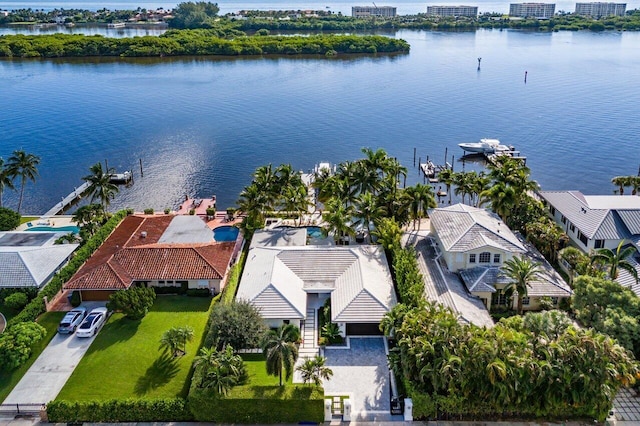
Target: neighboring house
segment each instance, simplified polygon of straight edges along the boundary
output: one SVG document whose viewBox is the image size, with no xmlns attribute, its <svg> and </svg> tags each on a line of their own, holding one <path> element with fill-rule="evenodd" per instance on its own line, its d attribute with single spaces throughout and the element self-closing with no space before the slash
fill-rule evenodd
<svg viewBox="0 0 640 426">
<path fill-rule="evenodd" d="M 538 279 L 533 282 L 528 290 L 528 296 L 523 300 L 524 310 L 538 310 L 541 297 L 550 297 L 556 306 L 564 299 L 571 297 L 571 290 L 561 277 L 534 247 L 518 238 L 497 215 L 485 209 L 481 209 L 462 204 L 457 204 L 449 207 L 433 209 L 429 212 L 432 235 L 437 243 L 447 267 L 450 271 L 458 273 L 470 293 L 480 298 L 488 309 L 501 305 L 505 305 L 510 302 L 504 291 L 509 282 L 501 273 L 501 268 L 505 262 L 515 256 L 526 257 L 540 264 L 542 271 Z M 511 302 L 515 308 L 516 302 L 515 296 Z"/>
<path fill-rule="evenodd" d="M 632 245 L 636 250 L 636 255 L 627 259 L 640 274 L 639 252 L 640 248 L 640 197 L 632 195 L 627 196 L 615 195 L 585 195 L 578 191 L 541 191 L 539 194 L 548 208 L 551 216 L 567 234 L 574 245 L 587 254 L 598 249 L 607 248 L 615 251 L 621 241 L 626 241 L 625 245 Z M 636 282 L 634 277 L 625 270 L 620 270 L 617 282 L 624 286 L 630 287 L 636 294 L 640 295 L 640 284 Z"/>
<path fill-rule="evenodd" d="M 41 288 L 50 280 L 57 271 L 65 265 L 79 244 L 54 244 L 55 240 L 66 233 L 46 232 L 26 232 L 0 232 L 0 288 L 17 288 L 30 287 Z"/>
<path fill-rule="evenodd" d="M 80 290 L 83 300 L 107 300 L 111 293 L 137 285 L 160 287 L 205 288 L 215 294 L 220 292 L 223 288 L 236 243 L 216 243 L 213 239 L 213 233 L 198 216 L 140 216 L 134 215 L 126 217 L 95 253 L 65 285 L 63 289 Z"/>
<path fill-rule="evenodd" d="M 378 326 L 383 316 L 396 305 L 396 296 L 388 264 L 383 250 L 380 246 L 360 245 L 346 247 L 299 245 L 291 245 L 292 241 L 302 242 L 306 240 L 306 232 L 304 228 L 299 231 L 259 231 L 254 234 L 254 241 L 248 253 L 245 267 L 236 298 L 248 301 L 259 309 L 268 326 L 276 327 L 284 323 L 294 324 L 302 329 L 315 327 L 317 311 L 327 299 L 331 298 L 331 320 L 339 325 L 343 335 L 377 335 L 381 334 Z M 301 233 L 298 240 L 296 232 Z"/>
<path fill-rule="evenodd" d="M 547 206 L 552 217 L 568 235 L 571 240 L 578 248 L 587 253 L 595 249 L 606 248 L 615 250 L 620 242 L 626 240 L 638 247 L 640 240 L 640 197 L 636 196 L 604 195 L 585 195 L 578 191 L 540 191 L 539 195 Z"/>
</svg>

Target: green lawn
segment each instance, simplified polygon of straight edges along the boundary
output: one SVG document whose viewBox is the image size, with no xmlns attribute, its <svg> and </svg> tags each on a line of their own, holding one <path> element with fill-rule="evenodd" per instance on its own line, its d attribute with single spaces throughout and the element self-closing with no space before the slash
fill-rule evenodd
<svg viewBox="0 0 640 426">
<path fill-rule="evenodd" d="M 5 371 L 0 371 L 0 402 L 4 400 L 44 349 L 57 332 L 57 327 L 65 312 L 49 312 L 40 316 L 37 322 L 47 329 L 47 333 L 46 337 L 32 348 L 32 354 L 29 360 L 23 365 L 17 369 L 9 372 Z"/>
<path fill-rule="evenodd" d="M 20 224 L 22 224 L 35 220 L 39 219 L 39 217 L 29 216 L 22 216 L 20 220 Z"/>
<path fill-rule="evenodd" d="M 188 380 L 191 365 L 201 341 L 209 314 L 211 299 L 207 298 L 180 296 L 158 296 L 150 312 L 140 321 L 134 321 L 124 318 L 122 314 L 114 314 L 100 332 L 91 346 L 60 393 L 57 399 L 70 401 L 138 397 L 186 397 L 189 386 Z M 194 329 L 194 338 L 187 346 L 187 355 L 174 359 L 159 349 L 162 334 L 171 327 L 188 325 Z"/>
<path fill-rule="evenodd" d="M 241 354 L 249 375 L 249 380 L 247 385 L 254 386 L 279 386 L 279 377 L 267 375 L 265 358 L 263 354 Z M 283 381 L 287 384 L 292 384 L 292 377 L 286 382 L 283 374 Z"/>
</svg>

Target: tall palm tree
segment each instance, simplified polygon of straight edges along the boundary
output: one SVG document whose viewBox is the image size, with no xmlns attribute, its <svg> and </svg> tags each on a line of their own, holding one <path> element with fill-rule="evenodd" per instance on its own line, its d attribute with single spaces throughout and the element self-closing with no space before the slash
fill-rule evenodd
<svg viewBox="0 0 640 426">
<path fill-rule="evenodd" d="M 3 207 L 3 193 L 6 188 L 10 189 L 14 189 L 12 177 L 10 173 L 10 169 L 5 165 L 4 159 L 0 156 L 0 207 Z"/>
<path fill-rule="evenodd" d="M 300 223 L 302 222 L 302 216 L 306 213 L 308 213 L 308 209 L 311 204 L 309 200 L 306 186 L 304 184 L 299 186 L 289 185 L 282 190 L 282 205 L 284 210 L 290 214 L 294 212 L 298 214 Z"/>
<path fill-rule="evenodd" d="M 631 186 L 632 190 L 632 195 L 637 195 L 640 190 L 640 176 L 630 176 L 629 181 L 629 186 Z"/>
<path fill-rule="evenodd" d="M 451 204 L 451 185 L 452 185 L 454 181 L 455 173 L 451 168 L 447 168 L 443 170 L 441 170 L 438 174 L 438 179 L 443 182 L 446 186 L 447 192 L 449 195 L 449 201 Z"/>
<path fill-rule="evenodd" d="M 626 240 L 621 240 L 615 251 L 607 248 L 598 249 L 595 253 L 591 255 L 591 263 L 598 262 L 609 266 L 609 275 L 610 279 L 614 280 L 618 277 L 620 268 L 630 273 L 635 278 L 636 284 L 638 281 L 638 274 L 632 263 L 626 260 L 636 252 L 636 250 L 632 245 L 622 248 Z"/>
<path fill-rule="evenodd" d="M 270 210 L 274 209 L 279 193 L 279 182 L 278 177 L 273 169 L 272 165 L 268 163 L 268 165 L 257 168 L 253 176 L 253 184 L 255 184 L 257 188 L 264 198 L 265 208 Z"/>
<path fill-rule="evenodd" d="M 516 256 L 504 262 L 501 273 L 505 277 L 511 281 L 505 288 L 505 292 L 513 292 L 514 290 L 518 293 L 517 306 L 517 310 L 518 314 L 522 315 L 523 309 L 523 298 L 527 296 L 529 287 L 531 287 L 531 283 L 539 277 L 541 272 L 540 265 L 538 262 L 534 262 L 526 258 Z"/>
<path fill-rule="evenodd" d="M 294 366 L 298 356 L 298 348 L 297 343 L 300 337 L 300 333 L 299 328 L 291 324 L 283 324 L 278 328 L 269 332 L 265 338 L 262 347 L 266 360 L 267 374 L 279 377 L 279 385 L 283 385 L 282 378 L 284 370 L 286 380 L 289 380 L 293 372 Z"/>
<path fill-rule="evenodd" d="M 357 225 L 361 225 L 366 231 L 366 237 L 368 241 L 370 241 L 371 235 L 371 223 L 377 221 L 384 213 L 384 208 L 377 204 L 377 200 L 370 191 L 369 192 L 361 193 L 355 202 L 353 216 L 358 219 L 355 223 Z"/>
<path fill-rule="evenodd" d="M 323 219 L 325 223 L 324 232 L 326 235 L 333 234 L 335 240 L 338 244 L 342 242 L 342 238 L 346 236 L 353 236 L 355 233 L 351 225 L 353 214 L 353 206 L 345 206 L 339 199 L 333 198 L 327 203 L 328 210 Z"/>
<path fill-rule="evenodd" d="M 304 383 L 312 383 L 317 386 L 322 385 L 322 380 L 328 380 L 333 376 L 333 372 L 330 368 L 325 366 L 326 358 L 322 356 L 318 355 L 313 358 L 306 358 L 303 364 L 299 366 L 296 370 L 300 372 Z"/>
<path fill-rule="evenodd" d="M 620 195 L 624 195 L 624 187 L 629 185 L 629 176 L 617 176 L 611 179 L 612 184 L 617 185 L 619 188 L 619 193 Z"/>
<path fill-rule="evenodd" d="M 23 150 L 15 150 L 8 160 L 7 165 L 8 173 L 12 178 L 20 177 L 21 185 L 18 207 L 17 211 L 20 213 L 23 199 L 25 185 L 27 180 L 34 182 L 38 174 L 37 166 L 40 164 L 40 157 L 33 154 L 27 153 Z"/>
<path fill-rule="evenodd" d="M 119 187 L 111 182 L 111 176 L 114 172 L 114 169 L 103 170 L 102 163 L 99 162 L 90 167 L 90 174 L 81 178 L 89 184 L 87 191 L 91 194 L 91 201 L 99 200 L 105 212 L 111 201 L 119 191 Z"/>
<path fill-rule="evenodd" d="M 417 221 L 427 216 L 427 209 L 437 207 L 433 192 L 433 188 L 429 185 L 424 185 L 419 183 L 414 186 L 408 187 L 404 191 L 410 201 L 410 214 L 413 220 L 413 226 L 414 230 Z"/>
<path fill-rule="evenodd" d="M 480 194 L 480 200 L 479 205 L 485 205 L 488 201 L 491 205 L 492 210 L 500 216 L 502 220 L 506 222 L 512 209 L 516 205 L 518 194 L 516 189 L 512 186 L 507 186 L 503 183 L 497 183 Z"/>
</svg>

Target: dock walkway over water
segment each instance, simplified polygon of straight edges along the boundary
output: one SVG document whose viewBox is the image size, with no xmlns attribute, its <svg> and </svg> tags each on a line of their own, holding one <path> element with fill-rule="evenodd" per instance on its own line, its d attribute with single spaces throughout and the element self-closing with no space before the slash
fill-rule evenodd
<svg viewBox="0 0 640 426">
<path fill-rule="evenodd" d="M 65 197 L 53 207 L 42 216 L 53 216 L 61 213 L 67 207 L 72 204 L 77 200 L 88 190 L 89 186 L 89 182 L 85 182 L 79 187 L 73 189 L 75 190 Z"/>
</svg>

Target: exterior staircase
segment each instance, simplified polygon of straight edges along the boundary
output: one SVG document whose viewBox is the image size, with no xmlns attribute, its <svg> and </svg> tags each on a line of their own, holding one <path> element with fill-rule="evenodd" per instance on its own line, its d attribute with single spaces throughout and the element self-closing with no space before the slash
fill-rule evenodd
<svg viewBox="0 0 640 426">
<path fill-rule="evenodd" d="M 306 318 L 303 329 L 303 343 L 299 350 L 299 358 L 319 356 L 319 349 L 317 344 L 318 336 L 317 338 L 316 319 L 317 310 L 312 306 L 307 308 Z"/>
</svg>

